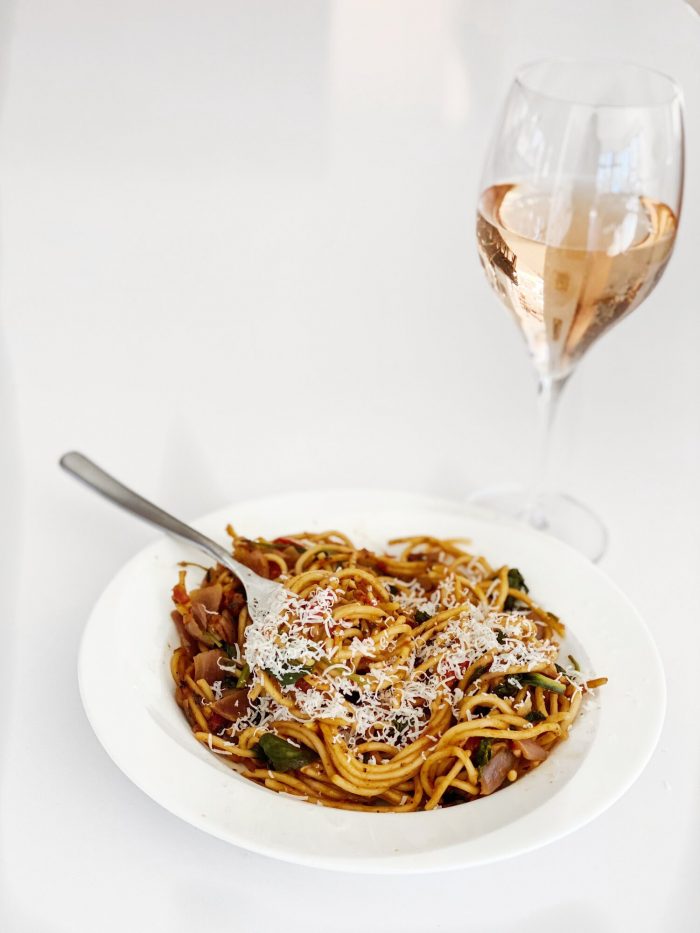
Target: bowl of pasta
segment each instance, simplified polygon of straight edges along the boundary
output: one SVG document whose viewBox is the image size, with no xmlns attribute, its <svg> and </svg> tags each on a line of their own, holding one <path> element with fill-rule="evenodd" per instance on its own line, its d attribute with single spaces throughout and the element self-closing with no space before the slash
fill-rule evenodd
<svg viewBox="0 0 700 933">
<path fill-rule="evenodd" d="M 471 506 L 396 492 L 343 491 L 288 495 L 235 504 L 196 523 L 200 530 L 224 542 L 239 561 L 285 587 L 284 603 L 270 614 L 250 613 L 244 589 L 231 571 L 164 537 L 134 557 L 114 578 L 96 605 L 85 629 L 79 659 L 80 694 L 93 729 L 115 763 L 156 802 L 205 831 L 249 850 L 299 863 L 340 870 L 393 873 L 431 871 L 485 863 L 531 850 L 583 826 L 615 801 L 641 772 L 657 741 L 666 705 L 663 672 L 651 637 L 634 606 L 599 569 L 553 538 Z"/>
</svg>

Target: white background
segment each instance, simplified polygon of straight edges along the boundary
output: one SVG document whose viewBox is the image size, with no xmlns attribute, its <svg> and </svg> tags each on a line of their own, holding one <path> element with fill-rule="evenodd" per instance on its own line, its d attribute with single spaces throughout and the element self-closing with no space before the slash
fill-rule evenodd
<svg viewBox="0 0 700 933">
<path fill-rule="evenodd" d="M 513 931 L 697 930 L 700 907 L 700 752 L 695 724 L 700 444 L 697 269 L 700 238 L 700 18 L 679 0 L 404 2 L 73 0 L 29 0 L 2 7 L 0 418 L 3 726 L 0 732 L 2 930 L 11 933 L 228 930 Z M 531 856 L 455 875 L 371 880 L 311 871 L 253 856 L 206 836 L 159 809 L 116 770 L 93 736 L 79 704 L 75 668 L 80 633 L 92 603 L 120 564 L 154 534 L 98 501 L 59 472 L 55 462 L 64 449 L 80 448 L 145 493 L 188 519 L 240 497 L 324 486 L 388 486 L 460 498 L 481 484 L 524 474 L 534 418 L 534 383 L 525 347 L 481 275 L 472 236 L 480 164 L 499 103 L 518 64 L 553 54 L 607 56 L 636 60 L 673 73 L 686 92 L 689 155 L 685 207 L 675 257 L 653 297 L 584 359 L 563 400 L 559 481 L 605 515 L 612 541 L 602 567 L 639 603 L 659 644 L 669 678 L 669 711 L 659 749 L 642 778 L 619 804 L 584 830 Z"/>
</svg>

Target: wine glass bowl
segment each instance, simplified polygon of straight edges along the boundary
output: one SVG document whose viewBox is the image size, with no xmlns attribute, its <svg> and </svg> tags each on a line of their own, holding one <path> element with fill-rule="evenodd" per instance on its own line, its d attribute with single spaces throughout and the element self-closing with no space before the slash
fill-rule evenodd
<svg viewBox="0 0 700 933">
<path fill-rule="evenodd" d="M 605 544 L 605 529 L 596 517 L 569 497 L 557 499 L 546 491 L 550 429 L 559 392 L 583 355 L 606 331 L 645 300 L 659 280 L 671 255 L 677 229 L 683 190 L 683 122 L 680 90 L 669 77 L 636 65 L 600 62 L 546 61 L 524 67 L 513 82 L 484 167 L 476 223 L 478 252 L 489 283 L 510 311 L 525 339 L 538 377 L 541 403 L 541 448 L 532 484 L 505 504 L 501 498 L 480 494 L 473 497 L 527 518 L 539 527 L 550 528 L 597 559 Z M 557 507 L 569 515 L 563 525 Z"/>
<path fill-rule="evenodd" d="M 482 264 L 491 285 L 513 313 L 520 325 L 538 373 L 555 378 L 565 378 L 596 339 L 643 301 L 657 283 L 670 257 L 677 225 L 675 214 L 667 205 L 642 196 L 598 192 L 571 184 L 563 200 L 558 229 L 547 224 L 551 209 L 550 196 L 521 185 L 493 185 L 482 194 L 477 223 L 477 236 Z"/>
</svg>

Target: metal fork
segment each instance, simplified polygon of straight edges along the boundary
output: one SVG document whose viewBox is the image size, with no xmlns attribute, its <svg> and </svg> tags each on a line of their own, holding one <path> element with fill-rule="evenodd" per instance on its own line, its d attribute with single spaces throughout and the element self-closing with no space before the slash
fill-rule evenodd
<svg viewBox="0 0 700 933">
<path fill-rule="evenodd" d="M 287 597 L 287 592 L 281 584 L 262 577 L 234 558 L 217 543 L 163 510 L 122 484 L 81 453 L 73 451 L 63 455 L 59 462 L 62 468 L 116 505 L 165 531 L 194 545 L 235 574 L 244 586 L 248 602 L 248 610 L 254 621 L 279 613 Z"/>
</svg>

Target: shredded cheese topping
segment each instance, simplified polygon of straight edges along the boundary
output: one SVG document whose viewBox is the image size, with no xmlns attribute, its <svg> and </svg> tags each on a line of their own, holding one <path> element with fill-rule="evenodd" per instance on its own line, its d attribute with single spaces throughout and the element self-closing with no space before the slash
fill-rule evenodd
<svg viewBox="0 0 700 933">
<path fill-rule="evenodd" d="M 347 660 L 369 659 L 370 671 L 358 676 L 344 663 L 333 663 L 334 650 L 328 646 L 335 629 L 352 627 L 353 621 L 332 616 L 339 597 L 334 587 L 316 588 L 306 599 L 289 593 L 280 612 L 261 612 L 246 628 L 243 656 L 254 675 L 254 683 L 261 682 L 262 671 L 279 681 L 281 692 L 294 708 L 262 694 L 230 729 L 231 735 L 251 726 L 262 727 L 277 721 L 334 720 L 343 727 L 336 736 L 351 748 L 365 741 L 382 741 L 401 749 L 418 738 L 437 702 L 444 700 L 455 703 L 454 686 L 469 666 L 489 655 L 487 672 L 524 672 L 542 668 L 557 659 L 557 645 L 537 638 L 535 624 L 521 611 L 497 611 L 486 606 L 467 603 L 430 640 L 404 654 L 394 652 L 399 637 L 352 638 Z M 447 576 L 430 596 L 414 579 L 395 596 L 395 615 L 387 617 L 386 628 L 403 618 L 402 612 L 419 610 L 429 616 L 457 608 L 453 578 Z M 299 677 L 314 670 L 314 685 L 297 683 Z"/>
</svg>

